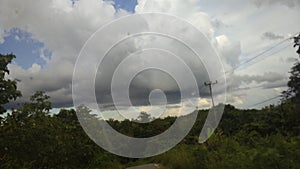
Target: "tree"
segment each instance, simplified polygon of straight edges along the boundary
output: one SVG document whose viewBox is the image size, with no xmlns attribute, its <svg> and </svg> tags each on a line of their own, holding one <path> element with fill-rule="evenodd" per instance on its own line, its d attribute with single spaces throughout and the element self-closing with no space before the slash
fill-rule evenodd
<svg viewBox="0 0 300 169">
<path fill-rule="evenodd" d="M 288 92 L 291 93 L 292 97 L 296 103 L 299 103 L 300 101 L 300 62 L 297 63 L 293 66 L 291 71 L 291 75 L 289 79 L 290 79 L 288 83 L 289 88 Z"/>
<path fill-rule="evenodd" d="M 300 101 L 300 62 L 297 62 L 291 69 L 291 74 L 289 78 L 288 84 L 287 84 L 289 88 L 288 89 L 288 90 L 283 92 L 283 96 L 286 100 L 290 99 L 294 102 L 299 103 Z"/>
<path fill-rule="evenodd" d="M 6 77 L 4 77 L 10 73 L 8 69 L 7 65 L 11 63 L 12 59 L 16 58 L 14 57 L 16 56 L 12 54 L 4 55 L 0 54 L 0 114 L 2 114 L 6 112 L 6 110 L 4 107 L 5 104 L 12 100 L 16 100 L 17 98 L 21 96 L 21 92 L 18 90 L 17 89 L 16 81 L 13 81 L 9 79 L 6 79 Z"/>
<path fill-rule="evenodd" d="M 300 101 L 300 62 L 296 62 L 292 68 L 291 69 L 291 74 L 289 78 L 288 84 L 287 84 L 289 88 L 287 91 L 282 92 L 284 99 L 289 100 L 287 99 L 291 99 L 294 102 L 299 103 Z M 294 47 L 297 47 L 298 45 L 299 49 L 297 51 L 300 57 L 300 33 L 298 36 L 294 37 Z"/>
<path fill-rule="evenodd" d="M 52 107 L 51 106 L 51 102 L 49 101 L 50 97 L 51 96 L 46 95 L 45 92 L 41 91 L 37 91 L 35 94 L 30 97 L 30 101 L 32 102 L 26 103 L 25 102 L 21 111 L 26 114 L 29 115 L 43 115 L 48 114 Z"/>
<path fill-rule="evenodd" d="M 299 55 L 300 57 L 300 33 L 299 35 L 294 37 L 294 47 L 297 47 L 298 45 L 298 50 L 296 51 Z"/>
<path fill-rule="evenodd" d="M 148 123 L 153 120 L 153 119 L 150 114 L 149 114 L 146 112 L 141 112 L 136 121 L 139 122 L 144 123 Z"/>
</svg>

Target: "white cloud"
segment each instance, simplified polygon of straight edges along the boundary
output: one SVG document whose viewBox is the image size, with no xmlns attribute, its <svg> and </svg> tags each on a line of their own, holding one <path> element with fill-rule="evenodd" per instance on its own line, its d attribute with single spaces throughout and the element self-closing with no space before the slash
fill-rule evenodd
<svg viewBox="0 0 300 169">
<path fill-rule="evenodd" d="M 204 12 L 200 10 L 200 8 L 198 4 L 198 0 L 188 0 L 184 1 L 180 0 L 139 0 L 135 10 L 137 12 L 135 13 L 153 12 L 170 14 L 184 19 L 191 23 L 192 24 L 197 28 L 207 35 L 208 37 L 212 37 L 214 33 L 214 32 L 211 21 L 207 13 Z"/>
<path fill-rule="evenodd" d="M 242 106 L 240 105 L 244 104 L 243 97 L 244 96 L 238 95 L 231 94 L 233 95 L 229 95 L 227 99 L 228 102 L 233 105 L 238 106 Z"/>
<path fill-rule="evenodd" d="M 1 29 L 1 26 L 0 28 L 0 45 L 4 43 L 5 31 Z"/>
<path fill-rule="evenodd" d="M 208 100 L 208 99 L 203 98 L 199 98 L 198 101 L 199 107 L 202 108 L 208 108 L 212 105 L 211 104 Z"/>
<path fill-rule="evenodd" d="M 238 65 L 239 65 L 239 58 L 241 54 L 241 47 L 239 42 L 236 42 L 230 41 L 228 37 L 224 35 L 222 35 L 216 37 L 216 47 L 220 53 L 222 57 L 220 58 L 224 59 L 224 64 L 229 64 L 230 66 L 231 67 L 227 67 L 227 70 Z"/>
<path fill-rule="evenodd" d="M 71 82 L 75 60 L 82 46 L 92 33 L 94 33 L 99 27 L 116 18 L 116 12 L 111 4 L 102 1 L 94 0 L 87 0 L 77 1 L 73 7 L 70 0 L 65 0 L 37 1 L 31 0 L 27 1 L 7 0 L 0 1 L 0 30 L 4 30 L 8 31 L 13 28 L 18 28 L 32 34 L 32 38 L 44 43 L 46 48 L 53 52 L 51 59 L 44 56 L 42 48 L 40 52 L 42 58 L 45 59 L 47 64 L 42 69 L 38 64 L 34 64 L 27 71 L 16 65 L 10 65 L 12 79 L 13 77 L 21 80 L 18 86 L 21 90 L 25 99 L 35 91 L 44 89 L 52 98 L 54 105 L 64 105 L 59 102 L 63 102 L 71 106 L 72 99 L 68 96 L 66 100 L 62 101 L 64 94 L 62 90 L 67 91 L 71 94 Z M 123 10 L 121 15 L 128 15 Z M 3 32 L 0 37 L 3 40 Z"/>
<path fill-rule="evenodd" d="M 35 63 L 33 64 L 32 65 L 28 70 L 28 71 L 30 74 L 34 74 L 38 73 L 41 69 L 41 66 Z"/>
</svg>

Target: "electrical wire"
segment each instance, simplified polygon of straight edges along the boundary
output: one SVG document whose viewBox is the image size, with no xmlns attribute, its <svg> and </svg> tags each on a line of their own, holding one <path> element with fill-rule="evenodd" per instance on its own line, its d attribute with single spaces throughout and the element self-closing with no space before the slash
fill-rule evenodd
<svg viewBox="0 0 300 169">
<path fill-rule="evenodd" d="M 271 51 L 285 42 L 288 42 L 288 40 L 292 39 L 297 35 L 300 33 L 300 32 L 298 33 L 296 33 L 292 36 L 283 40 L 276 44 L 270 47 L 266 50 L 265 50 L 262 52 L 254 56 L 240 64 L 233 68 L 231 69 L 233 70 L 227 71 L 226 70 L 225 75 L 228 76 L 232 75 L 234 72 L 236 70 L 241 67 L 241 66 L 246 64 L 262 56 L 268 52 Z M 252 65 L 262 61 L 268 57 L 278 53 L 282 51 L 291 45 L 289 44 L 285 46 L 274 52 L 270 53 L 263 58 L 263 59 L 248 65 L 246 67 L 242 67 L 245 68 Z M 221 77 L 220 75 L 218 78 L 217 76 L 217 79 Z"/>
<path fill-rule="evenodd" d="M 267 102 L 278 98 L 283 96 L 279 95 L 278 96 L 270 98 L 260 102 L 254 104 L 250 106 L 247 107 L 252 108 L 256 106 Z"/>
<path fill-rule="evenodd" d="M 233 68 L 231 68 L 233 69 L 224 73 L 227 74 L 229 73 L 232 74 L 232 73 L 243 65 L 244 65 L 262 56 L 268 52 L 271 51 L 282 44 L 286 42 L 287 42 L 292 39 L 297 35 L 300 33 L 300 32 L 293 34 L 292 36 L 281 41 L 265 50 L 254 56 L 249 59 L 238 65 Z M 280 52 L 284 49 L 288 47 L 289 46 L 286 46 L 280 50 L 276 52 L 274 52 L 270 54 L 265 57 L 266 58 L 270 56 Z M 259 62 L 254 62 L 257 63 Z M 252 65 L 255 63 L 251 64 Z"/>
<path fill-rule="evenodd" d="M 225 72 L 225 75 L 229 76 L 229 75 L 233 74 L 235 70 L 236 70 L 242 66 L 264 55 L 269 52 L 288 41 L 292 39 L 299 34 L 300 34 L 300 32 L 296 33 L 290 37 L 283 40 L 272 46 L 256 55 L 247 60 L 233 68 L 232 70 Z M 268 57 L 278 53 L 282 51 L 287 48 L 287 47 L 291 45 L 289 44 L 278 50 L 269 54 L 264 57 L 264 59 L 260 60 L 249 65 L 247 66 L 250 66 L 259 62 L 267 58 Z M 279 97 L 281 97 L 281 95 L 274 97 L 255 104 L 250 106 L 251 107 L 253 107 L 261 104 L 275 99 Z M 205 87 L 204 83 L 199 89 L 200 90 Z M 264 86 L 257 86 L 253 88 L 257 88 L 262 87 Z M 246 89 L 245 87 L 244 89 L 240 89 L 242 90 Z M 217 80 L 219 78 L 218 76 Z M 238 88 L 237 90 L 239 90 Z"/>
</svg>

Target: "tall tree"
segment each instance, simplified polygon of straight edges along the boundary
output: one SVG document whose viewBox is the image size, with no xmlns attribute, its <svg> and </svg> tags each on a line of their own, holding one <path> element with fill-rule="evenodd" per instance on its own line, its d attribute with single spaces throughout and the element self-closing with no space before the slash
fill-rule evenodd
<svg viewBox="0 0 300 169">
<path fill-rule="evenodd" d="M 294 64 L 294 65 L 291 69 L 291 74 L 289 78 L 288 84 L 287 84 L 289 88 L 288 90 L 283 92 L 282 94 L 283 94 L 284 99 L 290 99 L 295 102 L 298 103 L 300 103 L 300 63 L 299 61 Z M 294 37 L 294 47 L 297 47 L 298 45 L 299 49 L 297 51 L 300 57 L 300 33 L 298 36 Z"/>
<path fill-rule="evenodd" d="M 289 78 L 288 85 L 289 89 L 288 90 L 283 92 L 283 94 L 286 99 L 290 99 L 295 102 L 298 103 L 300 103 L 300 62 L 297 62 L 291 69 L 291 76 Z"/>
<path fill-rule="evenodd" d="M 14 100 L 19 97 L 21 96 L 21 92 L 18 90 L 17 89 L 16 81 L 12 81 L 12 80 L 6 78 L 6 74 L 7 75 L 10 73 L 7 66 L 16 56 L 12 54 L 4 55 L 0 54 L 0 114 L 2 114 L 6 112 L 6 109 L 4 108 L 4 104 L 8 103 L 9 101 Z"/>
</svg>

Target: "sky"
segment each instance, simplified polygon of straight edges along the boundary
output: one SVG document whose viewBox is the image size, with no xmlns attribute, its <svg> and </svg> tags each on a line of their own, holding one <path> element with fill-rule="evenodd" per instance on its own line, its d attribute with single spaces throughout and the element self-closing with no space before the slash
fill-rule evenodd
<svg viewBox="0 0 300 169">
<path fill-rule="evenodd" d="M 187 94 L 185 99 L 191 97 L 195 105 L 200 108 L 207 108 L 211 106 L 208 87 L 203 87 L 203 82 L 218 80 L 218 84 L 213 86 L 215 102 L 223 102 L 226 96 L 226 103 L 231 104 L 239 108 L 260 108 L 270 104 L 278 104 L 280 97 L 261 104 L 256 104 L 277 96 L 286 89 L 290 68 L 299 58 L 295 52 L 292 41 L 287 39 L 300 31 L 300 25 L 298 21 L 300 1 L 296 0 L 202 0 L 119 0 L 112 1 L 92 0 L 60 0 L 38 1 L 29 0 L 25 2 L 16 0 L 0 0 L 0 54 L 14 53 L 17 57 L 9 67 L 11 73 L 8 78 L 19 80 L 18 87 L 24 96 L 15 103 L 23 102 L 36 91 L 43 90 L 50 96 L 54 108 L 74 107 L 72 91 L 72 81 L 76 60 L 87 41 L 100 27 L 108 26 L 99 34 L 103 34 L 95 43 L 100 50 L 114 39 L 130 36 L 132 32 L 140 32 L 152 30 L 156 30 L 180 36 L 182 32 L 182 39 L 186 38 L 197 51 L 203 43 L 209 43 L 219 56 L 219 61 L 208 57 L 201 58 L 203 63 L 196 61 L 190 52 L 174 39 L 151 35 L 128 38 L 126 43 L 121 43 L 110 52 L 99 67 L 95 83 L 97 100 L 105 110 L 107 116 L 115 115 L 110 83 L 114 72 L 127 56 L 137 54 L 131 64 L 120 71 L 126 74 L 135 69 L 135 66 L 145 62 L 150 63 L 158 62 L 167 64 L 166 70 L 182 70 L 177 80 L 165 73 L 153 70 L 142 72 L 133 79 L 129 94 L 136 111 L 151 111 L 155 116 L 159 116 L 160 105 L 161 99 L 167 99 L 168 104 L 164 109 L 165 115 L 178 115 L 179 110 L 186 111 L 181 109 L 188 106 L 187 102 L 180 103 L 179 99 L 183 94 L 176 82 L 185 81 L 186 88 L 190 88 L 193 84 L 186 75 L 182 66 L 178 66 L 180 58 L 185 61 L 193 74 L 198 85 L 201 97 L 192 97 Z M 166 17 L 152 19 L 133 17 L 133 19 L 122 24 L 111 22 L 121 18 L 151 12 L 165 14 L 179 18 L 173 20 Z M 134 53 L 144 47 L 167 49 L 180 56 L 179 60 L 173 59 L 164 51 L 149 53 L 145 52 L 141 55 Z M 222 72 L 227 72 L 226 79 L 210 75 Z M 86 81 L 86 74 L 76 77 L 81 83 Z M 92 63 L 94 58 L 86 56 L 86 64 Z M 149 105 L 151 101 L 159 103 L 151 109 Z M 130 114 L 133 109 L 124 109 L 124 114 Z M 194 32 L 194 28 L 203 33 L 203 37 Z M 180 20 L 190 24 L 181 24 Z M 260 56 L 249 62 L 254 56 Z M 86 72 L 93 71 L 86 67 Z M 201 51 L 205 54 L 210 51 Z M 83 96 L 88 94 L 79 93 Z"/>
</svg>

